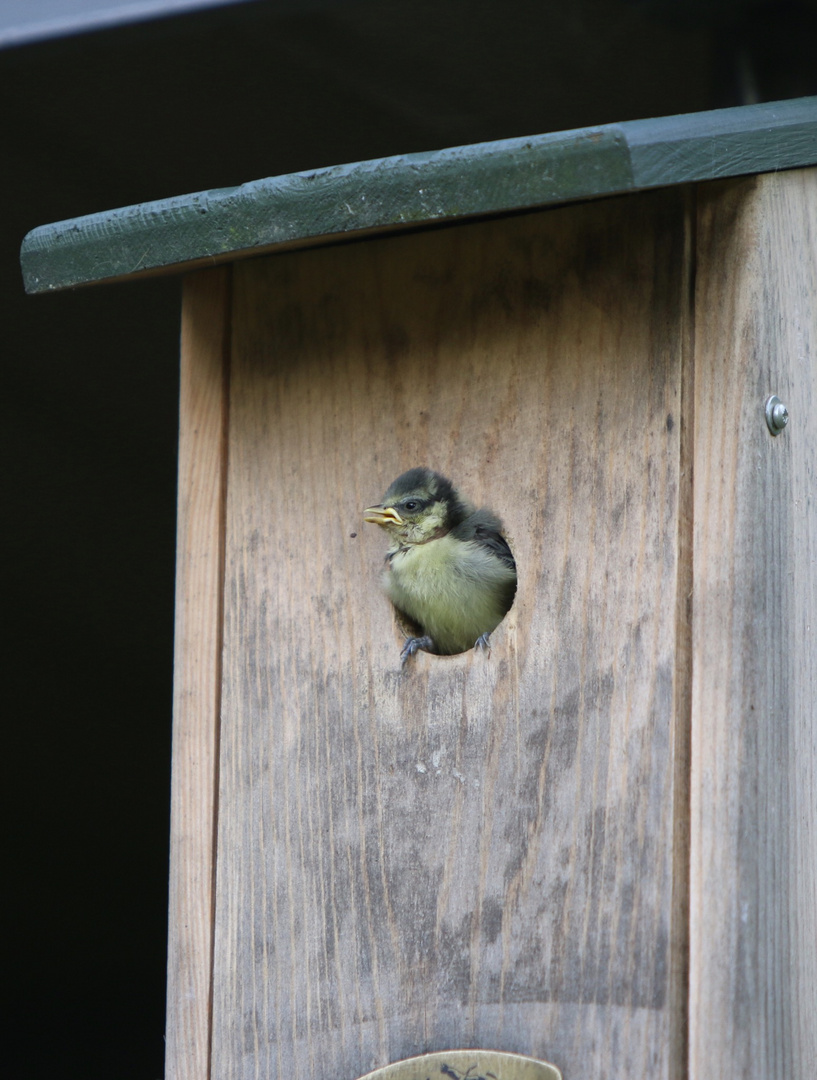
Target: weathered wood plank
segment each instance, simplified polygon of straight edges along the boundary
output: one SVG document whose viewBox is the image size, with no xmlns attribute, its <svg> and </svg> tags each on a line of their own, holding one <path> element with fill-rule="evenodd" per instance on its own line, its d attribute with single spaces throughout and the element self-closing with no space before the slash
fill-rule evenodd
<svg viewBox="0 0 817 1080">
<path fill-rule="evenodd" d="M 690 1080 L 717 1076 L 811 1078 L 817 1061 L 817 676 L 817 499 L 817 171 L 809 170 L 702 188 L 696 310 L 692 796 Z M 764 402 L 770 393 L 778 393 L 792 412 L 788 429 L 772 439 L 764 421 Z"/>
<path fill-rule="evenodd" d="M 46 292 L 112 278 L 128 278 L 169 268 L 175 271 L 249 255 L 380 232 L 686 182 L 817 163 L 817 98 L 811 97 L 694 114 L 625 122 L 329 167 L 133 206 L 39 227 L 24 238 L 20 258 L 27 292 Z"/>
<path fill-rule="evenodd" d="M 573 1077 L 675 1076 L 683 983 L 681 905 L 673 895 L 673 847 L 685 799 L 677 797 L 679 731 L 689 712 L 676 683 L 680 395 L 687 286 L 684 196 L 676 191 L 237 265 L 230 426 L 214 1001 L 213 1074 L 219 1077 L 353 1078 L 390 1061 L 451 1046 L 481 1046 L 545 1057 Z M 520 569 L 518 601 L 493 638 L 492 656 L 420 657 L 411 672 L 399 674 L 399 640 L 377 583 L 385 544 L 360 514 L 401 470 L 422 462 L 447 472 L 504 516 Z"/>
<path fill-rule="evenodd" d="M 211 1029 L 212 949 L 214 913 L 215 829 L 219 711 L 221 692 L 221 644 L 227 396 L 226 384 L 231 272 L 227 267 L 190 276 L 185 283 L 182 311 L 181 366 L 173 746 L 166 1070 L 166 1080 L 205 1080 L 209 1075 Z"/>
<path fill-rule="evenodd" d="M 813 164 L 817 150 L 817 98 L 813 97 L 632 122 L 628 137 L 635 187 L 642 188 L 782 170 L 798 165 Z"/>
</svg>

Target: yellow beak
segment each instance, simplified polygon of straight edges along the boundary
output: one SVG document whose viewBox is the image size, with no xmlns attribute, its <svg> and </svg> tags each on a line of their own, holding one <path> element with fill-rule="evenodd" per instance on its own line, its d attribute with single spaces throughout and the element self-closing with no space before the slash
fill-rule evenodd
<svg viewBox="0 0 817 1080">
<path fill-rule="evenodd" d="M 403 525 L 403 520 L 393 507 L 383 507 L 382 505 L 368 508 L 363 512 L 363 517 L 365 522 L 386 526 L 390 524 Z"/>
</svg>

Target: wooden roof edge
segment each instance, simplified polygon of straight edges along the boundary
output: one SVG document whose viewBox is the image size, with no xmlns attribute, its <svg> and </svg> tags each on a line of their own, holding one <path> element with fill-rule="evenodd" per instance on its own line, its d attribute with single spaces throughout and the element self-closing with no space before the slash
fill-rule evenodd
<svg viewBox="0 0 817 1080">
<path fill-rule="evenodd" d="M 817 96 L 691 114 L 625 122 L 528 137 L 522 137 L 310 170 L 103 212 L 39 227 L 27 234 L 20 250 L 26 292 L 45 293 L 92 283 L 181 270 L 301 246 L 493 214 L 516 211 L 650 188 L 817 164 Z"/>
</svg>

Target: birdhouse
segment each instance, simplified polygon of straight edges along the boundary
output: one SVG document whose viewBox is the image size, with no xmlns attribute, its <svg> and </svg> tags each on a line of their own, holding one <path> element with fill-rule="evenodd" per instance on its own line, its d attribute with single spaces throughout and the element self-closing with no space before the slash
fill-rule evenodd
<svg viewBox="0 0 817 1080">
<path fill-rule="evenodd" d="M 567 1080 L 618 1077 L 810 1076 L 817 1058 L 817 565 L 817 98 L 512 140 L 300 173 L 42 227 L 25 239 L 22 264 L 32 293 L 158 271 L 183 273 L 167 1075 L 174 1080 L 349 1080 L 426 1053 L 407 1078 L 506 1076 L 487 1051 L 553 1063 Z M 476 504 L 500 514 L 519 577 L 514 603 L 484 649 L 399 660 L 404 636 L 381 584 L 387 539 L 362 517 L 400 473 L 419 465 L 439 470 Z"/>
</svg>

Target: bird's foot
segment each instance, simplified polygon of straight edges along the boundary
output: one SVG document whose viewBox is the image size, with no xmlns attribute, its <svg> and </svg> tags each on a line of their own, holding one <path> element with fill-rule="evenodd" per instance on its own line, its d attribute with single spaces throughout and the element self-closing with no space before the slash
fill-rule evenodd
<svg viewBox="0 0 817 1080">
<path fill-rule="evenodd" d="M 427 635 L 421 637 L 412 637 L 408 638 L 401 652 L 401 666 L 404 667 L 409 658 L 413 656 L 418 651 L 434 652 L 434 644 L 433 639 Z"/>
<path fill-rule="evenodd" d="M 490 655 L 491 650 L 490 641 L 490 636 L 488 632 L 485 632 L 475 641 L 474 650 L 483 651 Z"/>
</svg>

